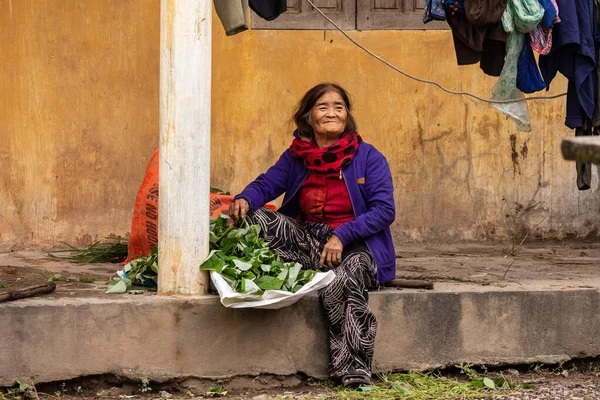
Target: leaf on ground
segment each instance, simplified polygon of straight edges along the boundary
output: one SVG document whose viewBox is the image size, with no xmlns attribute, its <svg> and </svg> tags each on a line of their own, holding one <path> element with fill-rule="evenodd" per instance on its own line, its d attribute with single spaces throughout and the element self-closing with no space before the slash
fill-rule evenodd
<svg viewBox="0 0 600 400">
<path fill-rule="evenodd" d="M 404 386 L 399 383 L 395 383 L 394 386 L 395 389 L 400 392 L 401 395 L 405 396 L 409 394 L 410 392 L 410 390 Z"/>
<path fill-rule="evenodd" d="M 219 397 L 226 396 L 228 392 L 225 389 L 222 385 L 212 388 L 210 388 L 206 394 L 207 397 Z"/>
<path fill-rule="evenodd" d="M 484 384 L 482 379 L 480 378 L 476 378 L 471 381 L 471 383 L 472 387 L 476 389 L 480 389 L 484 387 Z"/>
<path fill-rule="evenodd" d="M 106 290 L 106 293 L 113 294 L 119 294 L 126 293 L 127 291 L 127 285 L 125 281 L 124 280 L 120 280 Z"/>
<path fill-rule="evenodd" d="M 494 382 L 492 379 L 485 377 L 483 379 L 483 384 L 487 387 L 491 389 L 495 389 L 496 387 Z"/>
<path fill-rule="evenodd" d="M 48 282 L 51 282 L 59 280 L 62 278 L 62 275 L 57 273 L 53 275 L 48 279 Z"/>
<path fill-rule="evenodd" d="M 224 390 L 224 386 L 221 385 L 216 387 L 210 388 L 209 388 L 208 392 L 211 393 L 222 393 Z"/>
<path fill-rule="evenodd" d="M 20 379 L 16 379 L 15 381 L 19 386 L 19 391 L 23 392 L 26 390 L 31 388 L 31 385 L 21 381 Z"/>
<path fill-rule="evenodd" d="M 377 387 L 373 386 L 361 386 L 356 389 L 357 392 L 369 392 L 377 390 Z"/>
</svg>

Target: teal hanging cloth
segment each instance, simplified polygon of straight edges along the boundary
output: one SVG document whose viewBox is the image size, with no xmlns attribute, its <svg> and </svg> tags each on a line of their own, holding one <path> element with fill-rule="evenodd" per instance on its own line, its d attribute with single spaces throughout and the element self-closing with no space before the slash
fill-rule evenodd
<svg viewBox="0 0 600 400">
<path fill-rule="evenodd" d="M 523 92 L 529 94 L 540 91 L 546 88 L 546 85 L 539 71 L 534 55 L 530 42 L 529 34 L 526 34 L 525 38 L 519 59 L 517 69 L 517 88 Z"/>
<path fill-rule="evenodd" d="M 508 103 L 493 103 L 489 105 L 500 111 L 515 122 L 517 131 L 531 132 L 531 124 L 528 107 L 526 101 L 515 101 L 524 99 L 524 95 L 517 87 L 517 71 L 521 52 L 523 48 L 525 35 L 536 27 L 542 19 L 544 11 L 538 0 L 509 0 L 508 5 L 502 17 L 503 28 L 508 33 L 507 50 L 507 56 L 499 79 L 492 92 L 491 100 L 510 100 L 514 102 Z"/>
</svg>

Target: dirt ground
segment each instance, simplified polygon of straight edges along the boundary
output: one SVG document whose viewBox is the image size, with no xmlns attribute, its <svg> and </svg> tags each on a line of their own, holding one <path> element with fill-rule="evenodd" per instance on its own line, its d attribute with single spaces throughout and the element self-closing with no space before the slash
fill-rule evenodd
<svg viewBox="0 0 600 400">
<path fill-rule="evenodd" d="M 375 399 L 461 399 L 524 400 L 550 399 L 555 400 L 596 400 L 600 398 L 600 375 L 597 361 L 590 361 L 589 367 L 584 365 L 543 369 L 538 366 L 516 369 L 508 369 L 479 373 L 476 378 L 488 377 L 492 379 L 502 377 L 511 384 L 512 388 L 481 389 L 468 395 L 454 395 L 449 392 L 436 392 L 433 386 L 422 391 L 414 389 L 401 395 L 394 395 L 381 389 L 381 378 L 374 381 L 380 384 L 355 391 L 341 389 L 328 382 L 321 382 L 301 377 L 294 378 L 296 383 L 293 387 L 276 387 L 267 389 L 253 388 L 257 378 L 247 377 L 245 383 L 237 382 L 238 387 L 232 387 L 225 383 L 201 392 L 187 388 L 181 383 L 132 382 L 109 376 L 81 378 L 69 381 L 35 386 L 24 384 L 21 388 L 17 386 L 0 390 L 0 400 L 76 400 L 125 399 L 148 400 L 171 399 L 175 400 L 217 398 L 236 400 L 248 399 L 257 400 L 285 399 L 292 400 Z M 465 385 L 471 380 L 455 371 L 439 372 L 440 379 L 452 380 Z"/>
</svg>

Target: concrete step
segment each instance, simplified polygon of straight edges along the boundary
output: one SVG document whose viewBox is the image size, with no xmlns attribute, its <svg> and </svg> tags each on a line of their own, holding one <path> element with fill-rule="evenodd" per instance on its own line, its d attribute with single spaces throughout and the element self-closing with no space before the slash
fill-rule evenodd
<svg viewBox="0 0 600 400">
<path fill-rule="evenodd" d="M 29 378 L 36 382 L 58 381 L 81 376 L 112 373 L 137 378 L 146 377 L 157 381 L 185 377 L 209 378 L 265 374 L 288 375 L 300 372 L 318 378 L 327 377 L 328 351 L 326 321 L 317 296 L 309 296 L 290 307 L 279 310 L 234 310 L 223 307 L 216 296 L 182 297 L 107 295 L 99 288 L 72 296 L 65 292 L 0 304 L 0 386 L 11 386 L 16 378 Z M 600 356 L 599 287 L 584 288 L 570 287 L 557 290 L 528 288 L 520 289 L 438 282 L 434 291 L 385 289 L 370 294 L 370 305 L 379 322 L 374 363 L 374 371 L 421 369 L 450 366 L 460 362 L 489 365 L 540 362 L 557 362 L 577 357 Z"/>
</svg>

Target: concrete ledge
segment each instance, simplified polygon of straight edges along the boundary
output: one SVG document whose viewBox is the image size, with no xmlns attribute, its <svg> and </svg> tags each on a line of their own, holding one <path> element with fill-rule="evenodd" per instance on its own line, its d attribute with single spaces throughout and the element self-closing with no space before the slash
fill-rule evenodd
<svg viewBox="0 0 600 400">
<path fill-rule="evenodd" d="M 222 307 L 216 297 L 170 298 L 155 296 L 100 296 L 81 298 L 34 298 L 0 305 L 0 386 L 11 386 L 16 378 L 30 378 L 37 382 L 59 381 L 80 376 L 110 373 L 161 380 L 185 377 L 211 378 L 264 373 L 282 375 L 301 373 L 320 378 L 327 375 L 327 340 L 326 322 L 317 297 L 308 297 L 288 308 L 280 310 L 233 310 Z M 512 291 L 491 288 L 477 291 L 385 291 L 372 293 L 370 303 L 379 321 L 374 367 L 376 371 L 418 369 L 452 365 L 461 361 L 480 364 L 519 363 L 537 361 L 554 361 L 600 355 L 599 292 L 595 289 Z"/>
</svg>

